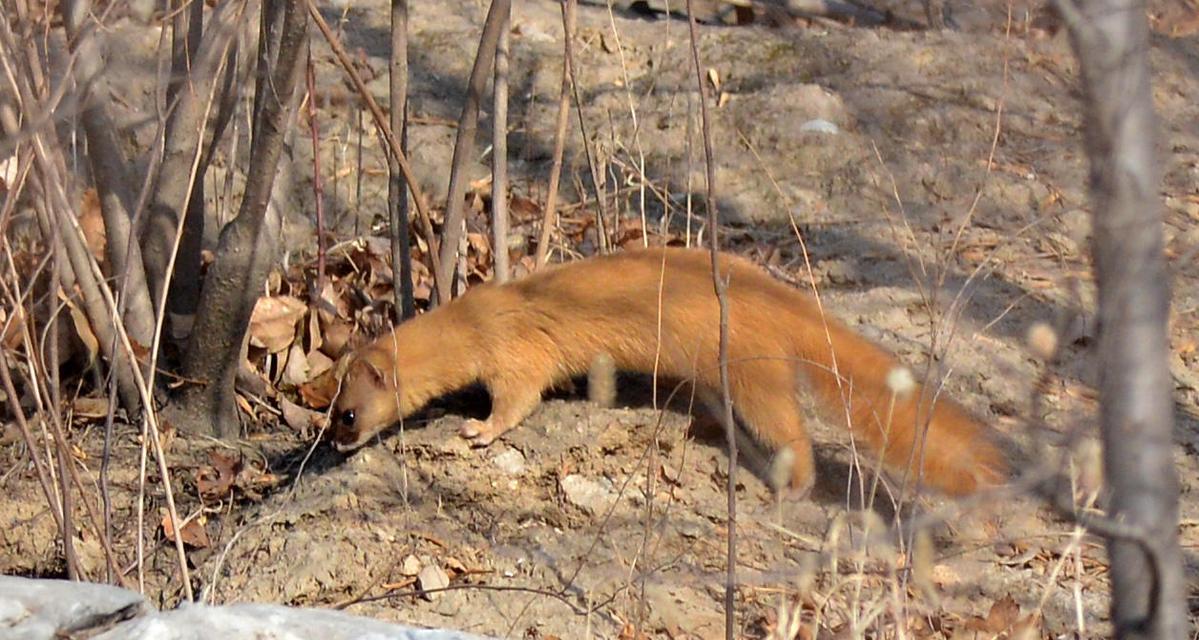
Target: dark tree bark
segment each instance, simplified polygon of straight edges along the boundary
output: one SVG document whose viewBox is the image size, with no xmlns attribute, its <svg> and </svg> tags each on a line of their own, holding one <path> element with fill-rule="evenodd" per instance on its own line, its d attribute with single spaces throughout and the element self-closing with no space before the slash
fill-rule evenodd
<svg viewBox="0 0 1199 640">
<path fill-rule="evenodd" d="M 1086 0 L 1077 6 L 1070 0 L 1056 2 L 1070 29 L 1072 42 L 1079 58 L 1085 95 L 1086 137 L 1094 212 L 1093 251 L 1098 292 L 1100 394 L 1105 473 L 1110 493 L 1109 517 L 1135 533 L 1107 538 L 1113 588 L 1112 618 L 1117 638 L 1187 638 L 1184 566 L 1177 538 L 1179 483 L 1173 460 L 1173 383 L 1167 366 L 1168 346 L 1167 323 L 1170 293 L 1163 251 L 1162 212 L 1158 196 L 1159 166 L 1154 144 L 1157 134 L 1150 82 L 1148 27 L 1144 2 L 1117 0 Z"/>
<path fill-rule="evenodd" d="M 156 309 L 160 307 L 168 264 L 175 246 L 180 220 L 184 225 L 169 293 L 172 313 L 194 315 L 199 295 L 201 241 L 204 227 L 203 184 L 211 154 L 202 152 L 203 139 L 211 112 L 210 101 L 214 101 L 214 88 L 221 78 L 234 74 L 229 53 L 235 45 L 236 17 L 244 14 L 245 4 L 233 2 L 221 3 L 215 8 L 207 29 L 202 26 L 202 3 L 194 3 L 181 8 L 173 24 L 173 56 L 167 103 L 169 113 L 166 125 L 162 164 L 150 199 L 147 223 L 142 233 L 143 253 L 150 290 Z M 222 120 L 218 118 L 211 134 L 214 142 L 223 134 Z"/>
<path fill-rule="evenodd" d="M 66 259 L 59 261 L 63 283 L 78 286 L 82 305 L 110 364 L 123 406 L 132 412 L 140 409 L 139 393 L 134 384 L 132 361 L 118 343 L 114 325 L 100 289 L 100 283 L 91 267 L 91 258 L 78 228 L 72 225 L 73 206 L 68 200 L 63 185 L 68 184 L 62 156 L 55 152 L 61 147 L 51 126 L 33 134 L 40 143 L 32 145 L 37 171 L 30 173 L 30 182 L 35 193 L 42 195 L 33 202 L 39 226 L 44 238 L 56 237 L 61 241 L 53 249 Z M 16 75 L 14 79 L 17 90 L 22 97 L 24 114 L 27 120 L 34 120 L 36 114 L 50 112 L 25 75 Z M 15 113 L 6 108 L 0 110 L 0 122 L 6 135 L 17 136 L 21 130 Z M 0 20 L 4 40 L 12 41 L 12 35 Z M 39 68 L 31 60 L 28 69 Z M 55 228 L 63 232 L 55 234 Z"/>
<path fill-rule="evenodd" d="M 115 137 L 115 127 L 108 113 L 107 102 L 110 92 L 108 80 L 104 73 L 104 55 L 93 30 L 85 23 L 91 12 L 90 0 L 70 0 L 63 5 L 64 23 L 76 57 L 75 78 L 86 93 L 81 118 L 88 147 L 87 157 L 101 202 L 101 208 L 107 234 L 107 256 L 120 293 L 126 298 L 126 311 L 122 318 L 130 338 L 144 346 L 151 345 L 154 326 L 154 315 L 139 244 L 133 241 L 131 198 L 128 191 L 127 161 Z"/>
<path fill-rule="evenodd" d="M 468 83 L 466 98 L 458 123 L 457 135 L 453 152 L 445 218 L 438 269 L 439 281 L 445 285 L 439 289 L 439 302 L 443 304 L 448 302 L 453 290 L 453 275 L 459 252 L 459 245 L 463 235 L 465 184 L 464 169 L 468 154 L 474 144 L 480 103 L 493 62 L 501 30 L 506 22 L 504 18 L 510 14 L 511 0 L 492 0 L 477 50 L 475 60 Z"/>
<path fill-rule="evenodd" d="M 184 364 L 184 375 L 203 384 L 185 387 L 174 416 L 180 429 L 208 432 L 221 437 L 237 437 L 239 428 L 234 386 L 250 316 L 267 275 L 278 258 L 279 212 L 268 209 L 278 163 L 283 151 L 285 134 L 293 119 L 293 96 L 306 58 L 308 13 L 306 4 L 287 0 L 267 0 L 263 3 L 249 176 L 238 215 L 221 232 L 214 262 L 204 282 L 200 304 Z"/>
<path fill-rule="evenodd" d="M 391 235 L 391 249 L 397 322 L 415 316 L 414 290 L 409 233 L 409 192 L 398 163 L 389 153 L 389 204 Z M 392 47 L 389 70 L 390 110 L 390 127 L 399 137 L 403 153 L 408 153 L 407 101 L 408 71 L 408 0 L 391 0 L 391 43 Z"/>
</svg>

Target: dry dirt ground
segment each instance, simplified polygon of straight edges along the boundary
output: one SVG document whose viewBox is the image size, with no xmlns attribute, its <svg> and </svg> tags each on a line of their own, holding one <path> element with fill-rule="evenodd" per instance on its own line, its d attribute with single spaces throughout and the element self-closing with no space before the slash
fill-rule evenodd
<svg viewBox="0 0 1199 640">
<path fill-rule="evenodd" d="M 900 27 L 858 27 L 820 21 L 798 26 L 710 25 L 702 27 L 699 55 L 719 98 L 711 113 L 724 241 L 803 287 L 818 286 L 827 309 L 891 348 L 921 373 L 933 352 L 947 391 L 1016 442 L 1021 471 L 1056 465 L 1068 433 L 1082 440 L 1074 461 L 1080 503 L 1088 497 L 1097 475 L 1091 276 L 1077 67 L 1065 38 L 1036 7 L 1001 5 L 955 6 L 964 28 L 944 33 L 902 28 L 902 20 L 923 20 L 918 4 L 889 5 Z M 457 396 L 345 458 L 282 426 L 254 426 L 240 447 L 246 469 L 232 500 L 204 500 L 204 542 L 188 551 L 194 584 L 213 602 L 259 601 L 316 606 L 346 605 L 355 614 L 505 637 L 716 637 L 722 634 L 727 458 L 720 434 L 690 421 L 684 402 L 656 411 L 649 381 L 623 380 L 620 407 L 604 410 L 567 391 L 549 400 L 524 425 L 485 450 L 471 450 L 453 435 L 463 417 L 487 411 L 485 396 Z M 743 637 L 763 637 L 784 614 L 800 611 L 808 633 L 890 636 L 897 618 L 916 636 L 991 637 L 1036 615 L 1045 636 L 1094 637 L 1107 631 L 1106 569 L 1102 545 L 1027 496 L 988 496 L 960 506 L 932 497 L 902 511 L 905 533 L 918 517 L 932 538 L 919 537 L 912 573 L 897 571 L 907 546 L 885 492 L 863 517 L 861 483 L 848 440 L 834 423 L 818 426 L 820 479 L 812 500 L 777 505 L 749 464 L 738 475 L 737 625 Z M 587 3 L 579 9 L 579 89 L 595 164 L 609 178 L 609 214 L 659 230 L 667 210 L 671 238 L 694 237 L 703 221 L 686 221 L 687 192 L 703 194 L 696 96 L 685 22 Z M 1161 115 L 1166 229 L 1173 280 L 1172 366 L 1178 410 L 1176 462 L 1182 481 L 1182 536 L 1189 580 L 1199 584 L 1199 351 L 1199 39 L 1186 33 L 1186 11 L 1169 5 L 1153 15 L 1154 99 Z M 456 116 L 486 3 L 412 3 L 412 154 L 428 192 L 443 199 Z M 544 203 L 561 58 L 560 19 L 553 1 L 514 2 L 511 136 L 515 193 Z M 381 228 L 386 198 L 381 151 L 369 129 L 362 139 L 363 171 L 358 171 L 358 116 L 352 100 L 328 100 L 324 113 L 327 206 L 341 239 Z M 0 450 L 8 468 L 0 479 L 0 572 L 57 576 L 63 569 L 51 519 L 18 444 Z M 376 76 L 371 85 L 381 99 L 386 86 L 387 2 L 372 0 L 326 13 Z M 133 564 L 138 427 L 117 425 L 112 476 L 117 549 L 125 565 Z M 150 525 L 145 584 L 151 599 L 170 606 L 182 595 L 172 546 Z M 195 477 L 221 447 L 177 438 L 170 451 L 182 511 L 201 508 Z M 312 256 L 311 189 L 304 177 L 285 229 L 294 263 Z M 1041 366 L 1025 346 L 1026 331 L 1036 320 L 1060 325 L 1061 357 L 1040 385 Z M 591 196 L 582 137 L 573 119 L 562 198 L 571 205 Z M 101 428 L 81 419 L 72 434 L 86 478 L 97 478 Z M 348 87 L 316 34 L 322 92 L 348 97 Z M 78 539 L 85 566 L 98 577 L 103 563 L 93 536 Z M 516 247 L 535 236 L 538 213 L 517 212 Z M 162 486 L 150 472 L 148 520 L 161 518 Z M 152 47 L 158 31 L 126 26 L 131 40 Z M 296 171 L 310 176 L 308 149 L 297 142 Z M 580 231 L 570 250 L 593 251 L 594 236 Z M 562 224 L 594 216 L 594 200 Z M 488 155 L 480 151 L 471 171 L 484 176 Z M 445 578 L 450 590 L 416 596 Z"/>
</svg>

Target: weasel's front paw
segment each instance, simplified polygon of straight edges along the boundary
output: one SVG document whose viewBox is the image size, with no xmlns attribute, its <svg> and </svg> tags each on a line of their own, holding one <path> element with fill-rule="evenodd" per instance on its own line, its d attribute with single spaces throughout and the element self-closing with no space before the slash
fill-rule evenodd
<svg viewBox="0 0 1199 640">
<path fill-rule="evenodd" d="M 467 419 L 459 429 L 459 436 L 469 441 L 472 447 L 485 447 L 492 443 L 503 431 L 496 429 L 489 420 Z"/>
</svg>

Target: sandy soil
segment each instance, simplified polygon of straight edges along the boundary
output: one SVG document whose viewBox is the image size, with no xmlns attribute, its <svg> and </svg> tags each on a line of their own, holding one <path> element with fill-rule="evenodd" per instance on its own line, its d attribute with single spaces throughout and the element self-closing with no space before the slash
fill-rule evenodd
<svg viewBox="0 0 1199 640">
<path fill-rule="evenodd" d="M 1064 34 L 1044 29 L 1045 15 L 1018 5 L 1007 36 L 1007 5 L 960 7 L 964 30 L 944 33 L 817 23 L 785 29 L 756 25 L 702 27 L 700 54 L 721 99 L 712 111 L 720 210 L 727 244 L 807 288 L 814 281 L 827 308 L 925 372 L 930 352 L 949 392 L 1017 443 L 1025 470 L 1057 458 L 1065 434 L 1077 434 L 1080 497 L 1096 478 L 1094 361 L 1089 349 L 1095 293 L 1087 256 L 1088 210 L 1075 64 Z M 171 448 L 172 474 L 182 511 L 202 514 L 205 541 L 188 551 L 194 584 L 214 602 L 255 601 L 346 607 L 355 614 L 505 637 L 708 638 L 722 635 L 727 459 L 721 434 L 691 420 L 685 402 L 656 403 L 648 380 L 622 380 L 619 408 L 602 409 L 567 391 L 550 398 L 524 425 L 485 450 L 471 450 L 453 435 L 462 417 L 486 413 L 486 398 L 470 393 L 450 399 L 349 457 L 336 454 L 267 417 L 234 449 L 176 436 Z M 933 497 L 895 513 L 885 494 L 865 514 L 853 452 L 841 428 L 817 424 L 820 477 L 811 501 L 777 504 L 750 464 L 738 474 L 738 626 L 745 637 L 764 637 L 783 613 L 799 609 L 821 638 L 890 627 L 898 610 L 912 634 L 928 637 L 991 637 L 1039 612 L 1044 636 L 1099 636 L 1107 631 L 1106 568 L 1101 540 L 1085 536 L 1027 496 L 988 497 L 958 506 Z M 588 4 L 580 9 L 580 92 L 598 166 L 626 188 L 610 198 L 628 230 L 641 225 L 685 239 L 688 189 L 703 197 L 694 79 L 684 22 Z M 1196 36 L 1169 37 L 1174 7 L 1165 6 L 1153 38 L 1154 96 L 1161 117 L 1166 227 L 1175 293 L 1171 364 L 1179 410 L 1176 462 L 1182 481 L 1182 533 L 1189 577 L 1198 581 L 1199 313 L 1199 73 Z M 480 2 L 413 3 L 413 157 L 428 192 L 443 200 L 459 98 L 486 7 Z M 535 203 L 544 202 L 562 53 L 556 2 L 515 2 L 511 91 L 514 193 Z M 323 113 L 329 213 L 341 238 L 370 233 L 385 218 L 386 190 L 380 149 L 369 129 L 361 138 L 364 171 L 357 171 L 358 117 L 352 102 L 329 100 Z M 17 444 L 1 447 L 0 572 L 56 576 L 64 570 L 40 488 Z M 111 476 L 116 546 L 124 564 L 134 563 L 139 429 L 117 425 Z M 355 2 L 341 25 L 348 45 L 364 53 L 378 98 L 386 89 L 387 3 Z M 145 588 L 162 605 L 181 597 L 173 547 L 150 525 Z M 309 260 L 314 238 L 309 177 L 302 178 L 285 232 L 294 264 Z M 1038 392 L 1039 365 L 1025 346 L 1026 331 L 1037 320 L 1063 325 L 1061 359 Z M 88 483 L 98 477 L 102 426 L 81 417 L 71 432 Z M 562 198 L 580 202 L 587 168 L 578 126 L 573 124 Z M 230 498 L 205 496 L 196 480 L 238 454 L 243 462 Z M 594 252 L 594 234 L 580 229 L 595 210 L 592 202 L 563 221 L 571 251 Z M 314 39 L 322 92 L 349 94 L 324 45 Z M 911 583 L 896 574 L 914 518 L 931 525 L 917 543 Z M 89 530 L 77 542 L 91 575 L 102 576 L 103 559 Z M 540 212 L 517 212 L 517 245 L 535 238 Z M 147 520 L 161 519 L 162 488 L 150 471 Z M 898 18 L 923 20 L 919 4 L 889 6 Z M 296 170 L 310 177 L 310 149 L 297 142 Z M 479 153 L 472 175 L 485 175 L 487 156 Z M 445 580 L 451 589 L 418 595 Z"/>
</svg>

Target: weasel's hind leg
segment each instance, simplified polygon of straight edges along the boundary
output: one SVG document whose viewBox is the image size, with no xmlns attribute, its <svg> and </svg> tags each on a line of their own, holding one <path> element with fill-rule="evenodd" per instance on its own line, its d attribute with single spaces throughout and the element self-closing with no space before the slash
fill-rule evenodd
<svg viewBox="0 0 1199 640">
<path fill-rule="evenodd" d="M 735 410 L 742 421 L 761 441 L 775 449 L 775 456 L 770 474 L 773 478 L 776 469 L 782 465 L 789 482 L 787 487 L 771 487 L 780 491 L 785 488 L 789 498 L 796 499 L 806 498 L 814 484 L 814 457 L 811 439 L 803 423 L 803 415 L 793 370 L 788 363 L 772 362 L 740 367 L 731 380 Z"/>
</svg>

